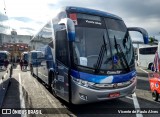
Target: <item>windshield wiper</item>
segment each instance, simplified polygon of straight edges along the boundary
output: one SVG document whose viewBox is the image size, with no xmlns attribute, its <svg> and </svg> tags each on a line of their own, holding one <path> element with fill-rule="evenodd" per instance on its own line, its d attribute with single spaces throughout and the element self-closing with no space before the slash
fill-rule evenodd
<svg viewBox="0 0 160 117">
<path fill-rule="evenodd" d="M 130 68 L 126 58 L 124 54 L 120 45 L 120 44 L 117 43 L 116 38 L 114 35 L 115 46 L 116 50 L 121 62 L 122 65 L 125 69 L 125 67 L 124 63 L 125 62 L 125 63 L 127 67 L 127 71 L 130 71 Z M 118 50 L 119 47 L 120 53 Z M 124 61 L 123 63 L 123 61 L 124 59 Z M 122 59 L 122 58 L 123 58 L 123 59 Z"/>
<path fill-rule="evenodd" d="M 123 41 L 123 47 L 126 47 L 126 45 L 125 45 L 127 41 L 126 40 L 127 36 L 129 35 L 128 31 L 127 31 L 124 36 Z"/>
<path fill-rule="evenodd" d="M 101 48 L 97 62 L 95 68 L 95 73 L 98 73 L 101 67 L 104 55 L 105 52 L 105 50 L 107 55 L 107 48 L 106 47 L 107 43 L 106 45 L 104 34 L 103 36 L 103 43 L 104 43 L 101 47 Z"/>
</svg>

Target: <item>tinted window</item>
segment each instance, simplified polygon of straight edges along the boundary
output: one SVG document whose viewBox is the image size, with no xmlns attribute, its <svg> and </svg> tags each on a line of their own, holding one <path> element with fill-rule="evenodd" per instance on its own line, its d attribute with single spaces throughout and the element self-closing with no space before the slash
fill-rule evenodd
<svg viewBox="0 0 160 117">
<path fill-rule="evenodd" d="M 157 52 L 157 47 L 151 47 L 149 48 L 140 48 L 139 51 L 140 54 L 145 54 L 143 55 L 151 54 L 155 54 L 156 50 Z"/>
<path fill-rule="evenodd" d="M 56 55 L 58 60 L 65 65 L 68 65 L 68 44 L 66 30 L 60 30 L 62 31 L 57 31 L 56 34 Z"/>
<path fill-rule="evenodd" d="M 54 48 L 53 41 L 51 41 L 48 45 L 52 48 Z"/>
<path fill-rule="evenodd" d="M 134 65 L 134 52 L 132 42 L 130 36 L 124 23 L 122 20 L 113 19 L 109 18 L 105 18 L 105 22 L 108 29 L 108 33 L 110 41 L 110 45 L 112 49 L 111 49 L 113 57 L 112 57 L 114 62 L 114 58 L 117 62 L 114 63 L 114 68 L 119 69 L 124 69 L 126 66 L 127 63 L 129 66 Z M 119 53 L 125 54 L 124 55 L 124 56 L 122 55 L 121 57 L 120 55 Z M 125 63 L 125 58 L 128 61 L 126 62 Z M 115 45 L 119 44 L 118 45 L 118 46 Z"/>
</svg>

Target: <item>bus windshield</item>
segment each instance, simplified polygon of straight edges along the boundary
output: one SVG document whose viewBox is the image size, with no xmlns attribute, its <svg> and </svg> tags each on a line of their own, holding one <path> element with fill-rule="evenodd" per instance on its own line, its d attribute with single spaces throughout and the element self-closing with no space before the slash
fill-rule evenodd
<svg viewBox="0 0 160 117">
<path fill-rule="evenodd" d="M 110 18 L 106 19 L 105 18 L 105 22 L 107 26 L 109 38 L 110 40 L 110 44 L 111 50 L 113 61 L 114 67 L 115 65 L 117 69 L 122 69 L 128 65 L 130 65 L 128 66 L 134 65 L 134 52 L 132 42 L 126 27 L 123 22 L 123 21 L 112 19 L 108 19 Z M 116 44 L 120 45 L 119 46 L 119 48 L 116 47 Z M 124 62 L 126 59 L 126 63 Z M 125 54 L 124 55 L 124 56 L 121 55 Z"/>
<path fill-rule="evenodd" d="M 74 63 L 77 65 L 95 69 L 100 54 L 102 45 L 106 44 L 104 54 L 101 59 L 102 61 L 100 67 L 101 70 L 120 70 L 125 68 L 126 66 L 124 62 L 124 57 L 126 57 L 127 63 L 129 66 L 134 65 L 134 56 L 132 43 L 126 27 L 123 21 L 114 19 L 106 18 L 102 18 L 98 16 L 93 17 L 89 19 L 82 19 L 82 15 L 81 17 L 77 16 L 79 18 L 76 27 L 76 38 L 74 44 L 73 43 L 74 49 Z M 120 48 L 119 48 L 115 48 L 115 40 L 116 38 L 116 43 L 119 44 Z M 125 56 L 121 56 L 120 57 L 121 53 L 120 49 L 123 50 L 122 51 Z M 85 18 L 90 18 L 89 17 L 90 15 L 87 17 L 85 13 Z"/>
</svg>

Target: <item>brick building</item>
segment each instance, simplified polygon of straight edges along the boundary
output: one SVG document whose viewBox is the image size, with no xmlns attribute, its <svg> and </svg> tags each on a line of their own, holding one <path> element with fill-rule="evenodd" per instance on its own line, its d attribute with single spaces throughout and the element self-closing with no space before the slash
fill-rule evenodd
<svg viewBox="0 0 160 117">
<path fill-rule="evenodd" d="M 15 61 L 21 57 L 21 53 L 25 51 L 29 51 L 29 47 L 28 44 L 32 37 L 33 36 L 25 35 L 16 35 L 13 39 L 12 35 L 2 34 L 0 34 L 0 50 L 4 50 L 10 52 L 11 55 L 11 59 Z"/>
</svg>

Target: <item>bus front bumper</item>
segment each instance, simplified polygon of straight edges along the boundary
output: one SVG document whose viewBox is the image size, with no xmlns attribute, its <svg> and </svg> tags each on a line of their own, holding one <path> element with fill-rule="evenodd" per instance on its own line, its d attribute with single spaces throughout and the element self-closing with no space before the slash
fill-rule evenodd
<svg viewBox="0 0 160 117">
<path fill-rule="evenodd" d="M 95 89 L 92 89 L 87 87 L 81 86 L 76 83 L 72 80 L 72 87 L 71 85 L 72 91 L 72 95 L 71 99 L 73 104 L 84 104 L 89 103 L 102 101 L 118 98 L 130 95 L 134 93 L 136 89 L 137 78 L 135 78 L 135 79 L 129 86 L 121 88 L 104 89 L 99 90 Z"/>
</svg>

